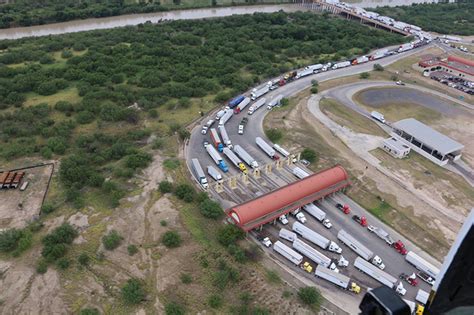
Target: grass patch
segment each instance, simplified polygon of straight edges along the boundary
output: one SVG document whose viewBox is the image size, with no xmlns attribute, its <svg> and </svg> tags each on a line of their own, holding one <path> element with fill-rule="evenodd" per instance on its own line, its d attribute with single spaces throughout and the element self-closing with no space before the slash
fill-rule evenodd
<svg viewBox="0 0 474 315">
<path fill-rule="evenodd" d="M 51 106 L 55 105 L 59 101 L 67 101 L 73 103 L 77 103 L 82 100 L 78 94 L 78 90 L 74 87 L 70 87 L 52 95 L 46 96 L 42 96 L 35 93 L 28 93 L 24 106 L 31 106 L 36 105 L 42 103 L 46 103 Z"/>
<path fill-rule="evenodd" d="M 274 270 L 266 270 L 265 274 L 267 282 L 271 284 L 281 284 L 282 281 L 278 273 Z"/>
<path fill-rule="evenodd" d="M 331 99 L 323 98 L 320 103 L 320 107 L 322 112 L 327 115 L 334 121 L 343 126 L 347 126 L 356 132 L 361 133 L 369 134 L 379 136 L 386 137 L 387 135 L 376 123 L 369 119 L 359 114 L 335 100 Z"/>
</svg>

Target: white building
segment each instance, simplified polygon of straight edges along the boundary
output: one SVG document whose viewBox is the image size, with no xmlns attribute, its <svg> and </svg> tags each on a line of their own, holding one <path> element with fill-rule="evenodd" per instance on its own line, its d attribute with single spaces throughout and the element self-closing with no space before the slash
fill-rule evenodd
<svg viewBox="0 0 474 315">
<path fill-rule="evenodd" d="M 395 157 L 400 159 L 405 157 L 408 156 L 408 155 L 410 151 L 410 147 L 393 137 L 386 139 L 382 143 L 381 147 L 383 150 Z"/>
</svg>

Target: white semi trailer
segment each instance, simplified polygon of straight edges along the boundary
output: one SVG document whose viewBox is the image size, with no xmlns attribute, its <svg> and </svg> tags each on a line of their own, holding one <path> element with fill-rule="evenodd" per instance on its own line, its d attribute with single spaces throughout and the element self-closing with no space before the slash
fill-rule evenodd
<svg viewBox="0 0 474 315">
<path fill-rule="evenodd" d="M 212 166 L 208 166 L 207 169 L 208 174 L 216 181 L 221 183 L 223 180 L 222 176 L 218 170 Z"/>
<path fill-rule="evenodd" d="M 381 258 L 375 254 L 369 249 L 344 230 L 340 230 L 337 236 L 339 240 L 345 244 L 365 260 L 370 262 L 382 270 L 386 267 L 385 266 Z"/>
<path fill-rule="evenodd" d="M 279 233 L 279 237 L 282 238 L 291 242 L 295 241 L 297 238 L 297 234 L 288 230 L 284 228 L 282 228 Z"/>
<path fill-rule="evenodd" d="M 318 246 L 323 249 L 338 253 L 338 254 L 342 253 L 342 249 L 334 242 L 331 241 L 302 224 L 299 222 L 294 222 L 292 228 L 293 231 L 300 235 L 304 238 Z"/>
<path fill-rule="evenodd" d="M 405 257 L 406 261 L 413 265 L 416 268 L 426 273 L 430 276 L 436 279 L 439 273 L 439 269 L 432 264 L 428 262 L 424 259 L 422 258 L 418 255 L 411 251 L 409 251 Z"/>
<path fill-rule="evenodd" d="M 296 79 L 298 79 L 306 76 L 311 75 L 314 73 L 312 69 L 305 69 L 301 71 L 299 71 L 297 72 Z"/>
<path fill-rule="evenodd" d="M 326 219 L 326 213 L 318 207 L 312 203 L 309 204 L 305 205 L 304 204 L 303 208 L 305 211 L 315 218 L 320 222 L 327 228 L 329 229 L 333 226 L 329 219 Z"/>
<path fill-rule="evenodd" d="M 256 137 L 256 144 L 271 158 L 275 160 L 276 160 L 279 158 L 274 149 L 266 142 L 260 137 Z"/>
<path fill-rule="evenodd" d="M 264 86 L 257 89 L 258 88 L 253 89 L 251 93 L 251 100 L 254 101 L 258 98 L 262 96 L 270 91 L 270 87 L 272 84 L 272 82 L 269 82 Z"/>
<path fill-rule="evenodd" d="M 198 160 L 198 159 L 193 158 L 195 159 L 192 159 L 192 163 L 193 169 L 195 173 L 197 179 L 200 184 L 203 188 L 207 188 L 208 186 L 208 182 L 206 177 L 200 164 Z"/>
<path fill-rule="evenodd" d="M 249 110 L 248 111 L 248 115 L 252 115 L 255 111 L 264 106 L 266 102 L 266 98 L 261 98 L 263 99 L 260 99 L 250 106 Z"/>
<path fill-rule="evenodd" d="M 259 167 L 258 163 L 250 154 L 249 155 L 245 149 L 244 149 L 239 145 L 235 145 L 234 150 L 234 151 L 246 164 L 255 169 Z"/>
<path fill-rule="evenodd" d="M 321 264 L 316 267 L 315 275 L 328 281 L 334 284 L 339 287 L 353 292 L 357 294 L 360 293 L 360 287 L 354 282 L 352 282 L 350 278 L 346 276 L 324 267 Z"/>
<path fill-rule="evenodd" d="M 220 119 L 219 122 L 219 126 L 223 126 L 232 116 L 233 115 L 233 111 L 231 109 L 227 109 L 224 114 Z"/>
<path fill-rule="evenodd" d="M 269 103 L 267 107 L 267 109 L 271 110 L 274 107 L 280 105 L 280 101 L 283 99 L 283 95 L 279 94 L 281 95 L 278 95 L 272 99 Z"/>
<path fill-rule="evenodd" d="M 238 114 L 244 110 L 249 104 L 251 100 L 247 97 L 245 97 L 243 101 L 237 105 L 234 109 L 234 114 Z"/>
<path fill-rule="evenodd" d="M 341 68 L 343 68 L 347 67 L 351 65 L 351 62 L 349 61 L 343 61 L 345 62 L 340 62 L 333 65 L 332 68 L 334 70 Z"/>
<path fill-rule="evenodd" d="M 288 246 L 279 241 L 276 241 L 273 246 L 273 250 L 286 258 L 294 264 L 298 266 L 302 263 L 303 259 L 303 256 L 292 249 Z"/>
<path fill-rule="evenodd" d="M 293 174 L 300 179 L 302 179 L 309 176 L 310 174 L 305 171 L 299 167 L 294 167 L 292 171 Z"/>
<path fill-rule="evenodd" d="M 224 145 L 230 148 L 232 148 L 232 143 L 224 125 L 219 125 L 218 128 Z"/>
<path fill-rule="evenodd" d="M 294 249 L 317 264 L 322 266 L 326 268 L 330 267 L 332 263 L 331 259 L 319 252 L 309 245 L 305 243 L 301 240 L 297 239 L 293 241 L 293 249 Z"/>
<path fill-rule="evenodd" d="M 381 270 L 372 264 L 366 261 L 360 257 L 357 257 L 354 263 L 355 268 L 363 272 L 376 280 L 392 289 L 394 288 L 398 280 L 396 278 Z"/>
</svg>

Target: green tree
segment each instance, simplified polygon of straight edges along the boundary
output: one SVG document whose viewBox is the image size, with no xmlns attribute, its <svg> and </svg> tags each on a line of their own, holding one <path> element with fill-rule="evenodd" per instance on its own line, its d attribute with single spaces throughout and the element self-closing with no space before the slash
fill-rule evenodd
<svg viewBox="0 0 474 315">
<path fill-rule="evenodd" d="M 127 248 L 128 254 L 131 256 L 135 255 L 138 251 L 138 250 L 137 246 L 132 244 L 133 245 L 129 245 Z"/>
<path fill-rule="evenodd" d="M 228 246 L 235 243 L 236 241 L 244 238 L 245 237 L 245 233 L 237 227 L 234 225 L 228 224 L 219 228 L 217 232 L 217 240 L 223 245 L 227 247 Z"/>
<path fill-rule="evenodd" d="M 378 64 L 374 64 L 373 67 L 374 70 L 377 71 L 384 71 L 384 67 L 382 65 Z"/>
<path fill-rule="evenodd" d="M 48 268 L 48 264 L 44 259 L 40 259 L 37 263 L 36 267 L 36 271 L 37 273 L 42 274 L 46 273 Z"/>
<path fill-rule="evenodd" d="M 194 199 L 195 195 L 195 191 L 193 187 L 191 185 L 187 184 L 179 184 L 176 188 L 174 192 L 176 196 L 180 199 L 184 200 L 186 202 L 192 202 Z"/>
<path fill-rule="evenodd" d="M 159 183 L 159 191 L 164 194 L 167 193 L 169 193 L 173 191 L 173 184 L 170 182 L 166 180 L 164 180 Z"/>
<path fill-rule="evenodd" d="M 301 159 L 304 159 L 310 162 L 311 163 L 313 163 L 317 161 L 317 156 L 316 152 L 312 149 L 308 148 L 304 148 L 302 152 L 301 153 Z"/>
<path fill-rule="evenodd" d="M 320 292 L 316 288 L 312 287 L 302 287 L 304 288 L 300 288 L 298 292 L 298 296 L 303 303 L 309 305 L 314 305 L 319 307 L 320 303 L 321 303 L 322 299 Z"/>
<path fill-rule="evenodd" d="M 199 207 L 202 215 L 208 218 L 215 219 L 217 219 L 222 216 L 223 212 L 223 210 L 219 203 L 209 199 L 208 199 L 201 202 Z"/>
<path fill-rule="evenodd" d="M 166 247 L 171 248 L 175 248 L 180 246 L 182 241 L 180 235 L 175 231 L 168 231 L 164 233 L 162 237 L 162 242 Z"/>
<path fill-rule="evenodd" d="M 70 266 L 70 262 L 67 258 L 63 257 L 59 259 L 58 258 L 57 265 L 60 269 L 66 270 L 64 269 L 66 269 Z"/>
<path fill-rule="evenodd" d="M 366 79 L 370 78 L 370 74 L 366 72 L 362 72 L 364 73 L 360 73 L 359 78 L 362 79 Z"/>
<path fill-rule="evenodd" d="M 126 283 L 122 288 L 121 290 L 122 296 L 122 298 L 126 304 L 138 304 L 145 299 L 146 295 L 146 293 L 141 282 L 139 280 L 135 279 L 129 279 Z"/>
<path fill-rule="evenodd" d="M 121 243 L 123 239 L 123 237 L 115 230 L 111 230 L 110 232 L 102 237 L 102 242 L 106 250 L 113 250 L 117 248 Z"/>
<path fill-rule="evenodd" d="M 78 256 L 78 261 L 81 266 L 88 266 L 90 261 L 90 258 L 88 254 L 84 252 Z"/>
</svg>

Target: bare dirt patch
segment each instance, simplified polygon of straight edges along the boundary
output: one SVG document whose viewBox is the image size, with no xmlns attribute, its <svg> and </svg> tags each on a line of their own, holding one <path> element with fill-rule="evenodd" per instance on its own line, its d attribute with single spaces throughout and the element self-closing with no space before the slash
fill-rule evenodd
<svg viewBox="0 0 474 315">
<path fill-rule="evenodd" d="M 42 204 L 43 197 L 46 190 L 48 181 L 51 175 L 52 169 L 52 165 L 50 165 L 21 170 L 26 172 L 22 182 L 28 181 L 29 185 L 25 191 L 20 191 L 19 187 L 15 189 L 0 189 L 0 229 L 15 228 L 20 228 L 26 225 L 39 215 Z"/>
</svg>

